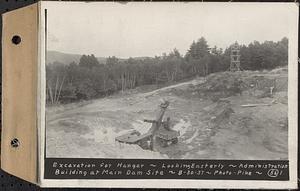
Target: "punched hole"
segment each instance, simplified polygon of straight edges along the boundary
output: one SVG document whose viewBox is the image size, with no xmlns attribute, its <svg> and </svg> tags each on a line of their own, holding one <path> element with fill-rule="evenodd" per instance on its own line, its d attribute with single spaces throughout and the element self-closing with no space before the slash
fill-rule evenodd
<svg viewBox="0 0 300 191">
<path fill-rule="evenodd" d="M 21 37 L 17 35 L 14 35 L 12 38 L 12 43 L 17 45 L 18 44 L 21 42 Z"/>
<path fill-rule="evenodd" d="M 19 140 L 16 138 L 15 138 L 11 140 L 11 146 L 15 148 L 17 148 L 20 144 Z"/>
</svg>

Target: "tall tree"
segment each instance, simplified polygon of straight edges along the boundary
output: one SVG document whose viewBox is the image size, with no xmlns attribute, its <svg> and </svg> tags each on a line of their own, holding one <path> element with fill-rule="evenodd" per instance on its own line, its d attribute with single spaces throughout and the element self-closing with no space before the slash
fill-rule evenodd
<svg viewBox="0 0 300 191">
<path fill-rule="evenodd" d="M 92 54 L 90 55 L 84 55 L 80 58 L 79 65 L 80 66 L 86 67 L 88 68 L 92 68 L 99 65 L 99 62 L 97 58 Z"/>
<path fill-rule="evenodd" d="M 191 69 L 192 73 L 199 75 L 207 75 L 209 71 L 209 47 L 205 38 L 203 37 L 202 37 L 196 42 L 193 41 L 193 42 L 190 47 L 185 56 L 187 60 L 191 65 Z"/>
<path fill-rule="evenodd" d="M 197 42 L 193 42 L 190 47 L 187 53 L 188 58 L 189 57 L 192 57 L 194 59 L 198 59 L 202 58 L 207 55 L 209 54 L 209 47 L 205 38 L 203 37 L 201 37 Z"/>
</svg>

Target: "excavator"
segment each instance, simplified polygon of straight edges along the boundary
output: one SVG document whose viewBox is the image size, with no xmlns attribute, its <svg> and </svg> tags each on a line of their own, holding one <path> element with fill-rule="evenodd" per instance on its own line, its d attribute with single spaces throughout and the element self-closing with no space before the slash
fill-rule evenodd
<svg viewBox="0 0 300 191">
<path fill-rule="evenodd" d="M 144 119 L 144 122 L 150 123 L 152 124 L 150 129 L 144 134 L 142 134 L 138 131 L 134 130 L 127 133 L 123 135 L 116 137 L 115 140 L 120 143 L 131 144 L 135 144 L 146 150 L 153 150 L 155 140 L 161 147 L 166 147 L 170 145 L 178 143 L 178 138 L 180 134 L 179 131 L 177 131 L 173 130 L 170 126 L 170 119 L 168 116 L 167 120 L 163 121 L 163 117 L 165 113 L 165 112 L 169 105 L 169 101 L 163 101 L 159 106 L 160 109 L 157 115 L 155 120 Z"/>
</svg>

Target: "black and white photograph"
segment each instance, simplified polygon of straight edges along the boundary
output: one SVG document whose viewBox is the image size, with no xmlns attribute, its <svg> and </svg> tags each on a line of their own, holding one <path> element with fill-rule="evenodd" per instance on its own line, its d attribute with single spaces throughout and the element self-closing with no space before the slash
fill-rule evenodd
<svg viewBox="0 0 300 191">
<path fill-rule="evenodd" d="M 45 83 L 46 119 L 45 156 L 51 158 L 91 158 L 126 159 L 208 159 L 231 160 L 289 160 L 289 146 L 288 87 L 289 65 L 298 63 L 289 63 L 290 23 L 287 7 L 277 3 L 269 7 L 263 6 L 233 4 L 229 5 L 181 3 L 105 3 L 90 7 L 88 3 L 72 3 L 47 9 L 46 35 L 46 76 Z"/>
</svg>

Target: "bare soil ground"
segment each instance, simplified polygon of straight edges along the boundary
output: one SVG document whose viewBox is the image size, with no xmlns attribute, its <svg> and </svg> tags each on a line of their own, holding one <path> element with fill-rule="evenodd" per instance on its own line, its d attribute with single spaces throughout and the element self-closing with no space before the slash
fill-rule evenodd
<svg viewBox="0 0 300 191">
<path fill-rule="evenodd" d="M 46 116 L 46 153 L 47 157 L 78 157 L 101 158 L 165 158 L 188 159 L 255 159 L 259 160 L 268 159 L 288 159 L 288 131 L 287 80 L 287 69 L 282 68 L 271 71 L 245 71 L 233 73 L 227 72 L 212 74 L 205 78 L 197 78 L 193 80 L 154 90 L 150 88 L 139 88 L 101 99 L 64 105 L 47 107 Z M 152 124 L 143 123 L 143 119 L 154 119 L 162 99 L 170 101 L 170 105 L 164 117 L 171 117 L 173 129 L 180 131 L 180 135 L 178 143 L 165 148 L 155 145 L 155 151 L 144 150 L 136 145 L 118 144 L 114 138 L 134 129 L 142 133 L 146 133 Z M 248 104 L 264 104 L 251 107 L 243 106 Z M 236 82 L 240 88 L 236 89 Z"/>
</svg>

